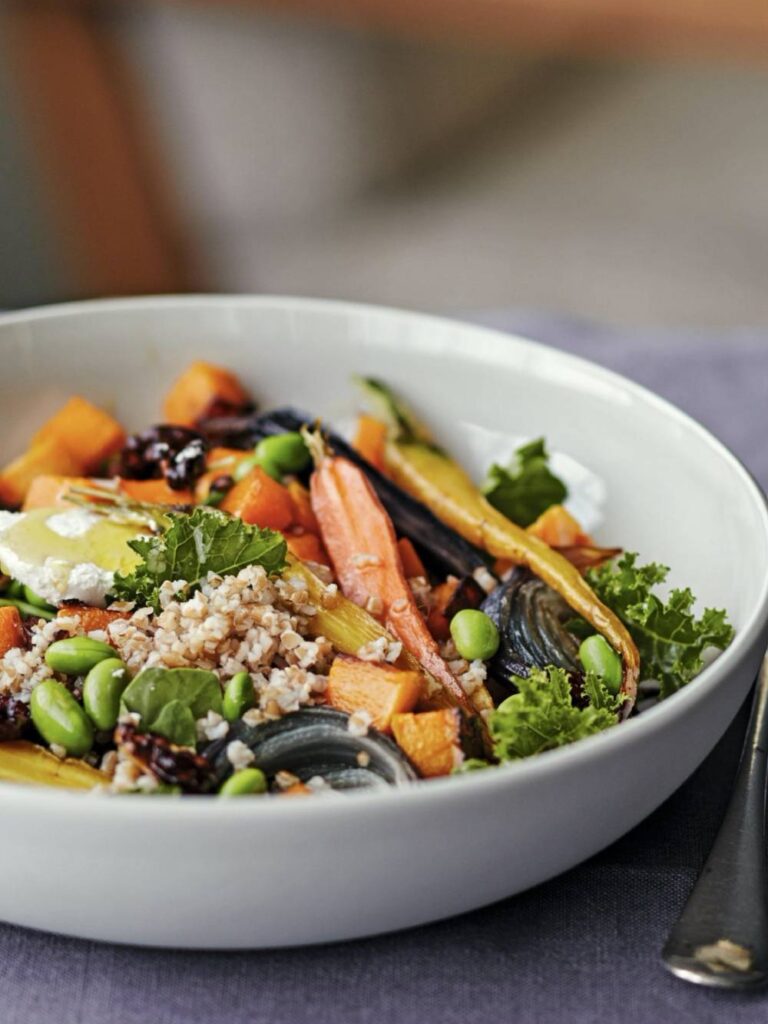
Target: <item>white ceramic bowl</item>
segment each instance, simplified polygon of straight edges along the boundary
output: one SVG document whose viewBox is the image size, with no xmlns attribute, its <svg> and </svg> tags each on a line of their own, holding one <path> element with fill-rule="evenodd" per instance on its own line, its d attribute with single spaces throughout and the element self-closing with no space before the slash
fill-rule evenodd
<svg viewBox="0 0 768 1024">
<path fill-rule="evenodd" d="M 73 392 L 114 405 L 120 417 L 134 428 L 156 420 L 162 390 L 187 362 L 199 356 L 234 367 L 265 405 L 288 401 L 332 418 L 350 410 L 352 372 L 380 375 L 411 400 L 453 452 L 479 475 L 498 435 L 546 435 L 551 446 L 589 467 L 608 484 L 602 537 L 673 566 L 672 582 L 690 585 L 703 603 L 727 607 L 738 632 L 733 645 L 680 694 L 613 731 L 505 768 L 424 783 L 409 789 L 325 799 L 232 801 L 89 797 L 2 784 L 0 793 L 0 919 L 73 935 L 140 944 L 212 948 L 273 946 L 345 939 L 419 924 L 493 902 L 554 876 L 594 853 L 634 826 L 675 790 L 714 746 L 749 688 L 765 645 L 768 616 L 768 517 L 762 494 L 736 459 L 704 429 L 656 396 L 602 368 L 527 341 L 446 320 L 362 306 L 281 298 L 194 297 L 86 303 L 0 317 L 0 459 L 10 457 L 47 413 Z"/>
</svg>

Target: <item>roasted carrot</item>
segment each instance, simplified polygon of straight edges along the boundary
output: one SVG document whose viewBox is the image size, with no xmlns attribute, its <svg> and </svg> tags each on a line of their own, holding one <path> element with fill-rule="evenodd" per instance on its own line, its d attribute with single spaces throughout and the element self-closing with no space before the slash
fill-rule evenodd
<svg viewBox="0 0 768 1024">
<path fill-rule="evenodd" d="M 374 727 L 383 732 L 390 732 L 393 715 L 410 711 L 416 706 L 422 691 L 422 679 L 416 671 L 399 669 L 390 664 L 369 662 L 345 655 L 340 655 L 335 658 L 330 670 L 326 695 L 329 705 L 348 713 L 362 710 L 369 713 Z"/>
<path fill-rule="evenodd" d="M 392 718 L 391 725 L 396 741 L 422 777 L 433 777 L 451 774 L 453 770 L 463 759 L 460 741 L 460 722 L 458 713 L 453 709 L 443 709 L 415 714 L 409 713 L 395 714 Z"/>
<path fill-rule="evenodd" d="M 361 414 L 358 419 L 357 428 L 352 447 L 369 462 L 379 470 L 386 473 L 386 469 L 384 453 L 387 436 L 387 425 L 367 414 Z"/>
<path fill-rule="evenodd" d="M 8 651 L 18 647 L 22 647 L 24 643 L 24 629 L 20 613 L 16 607 L 8 606 L 1 606 L 0 611 L 0 657 L 4 656 Z"/>
<path fill-rule="evenodd" d="M 447 667 L 419 609 L 404 575 L 392 523 L 363 472 L 347 459 L 318 453 L 318 464 L 311 478 L 312 506 L 320 526 L 321 536 L 344 594 L 361 607 L 380 608 L 380 617 L 387 627 L 439 682 L 452 704 L 477 711 L 493 708 L 492 701 L 485 687 L 479 687 L 469 699 L 456 678 Z"/>
<path fill-rule="evenodd" d="M 397 544 L 404 573 L 407 579 L 411 579 L 417 577 L 426 577 L 426 570 L 411 541 L 407 537 L 403 537 L 398 540 Z"/>
<path fill-rule="evenodd" d="M 240 518 L 247 523 L 278 530 L 285 530 L 293 522 L 294 508 L 291 497 L 287 489 L 267 474 L 260 466 L 256 466 L 228 492 L 220 507 L 225 511 Z"/>
</svg>

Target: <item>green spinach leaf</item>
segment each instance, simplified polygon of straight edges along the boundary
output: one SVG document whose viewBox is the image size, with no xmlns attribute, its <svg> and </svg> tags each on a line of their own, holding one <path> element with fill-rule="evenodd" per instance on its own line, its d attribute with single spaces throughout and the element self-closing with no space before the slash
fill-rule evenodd
<svg viewBox="0 0 768 1024">
<path fill-rule="evenodd" d="M 543 437 L 517 448 L 512 464 L 506 468 L 496 464 L 492 465 L 482 489 L 488 501 L 508 518 L 519 525 L 526 527 L 532 523 L 551 505 L 561 503 L 566 499 L 568 492 L 566 486 L 549 468 L 549 458 Z"/>
<path fill-rule="evenodd" d="M 194 746 L 196 742 L 196 720 L 203 717 L 210 711 L 222 712 L 222 693 L 218 678 L 214 673 L 199 669 L 169 669 L 154 667 L 143 670 L 129 685 L 121 696 L 124 710 L 140 714 L 142 729 L 163 736 L 175 744 L 183 746 Z"/>
</svg>

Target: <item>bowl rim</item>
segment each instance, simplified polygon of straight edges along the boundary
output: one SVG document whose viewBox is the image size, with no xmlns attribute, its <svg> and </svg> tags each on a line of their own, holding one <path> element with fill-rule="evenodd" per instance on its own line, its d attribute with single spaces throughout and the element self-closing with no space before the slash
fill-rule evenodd
<svg viewBox="0 0 768 1024">
<path fill-rule="evenodd" d="M 93 806 L 100 817 L 122 821 L 149 817 L 157 825 L 163 820 L 199 822 L 201 815 L 222 825 L 242 821 L 244 815 L 256 815 L 259 819 L 298 820 L 319 815 L 330 822 L 359 813 L 365 803 L 380 813 L 398 813 L 400 808 L 421 808 L 425 802 L 442 802 L 489 795 L 508 786 L 520 785 L 571 770 L 628 743 L 640 743 L 659 726 L 675 722 L 724 682 L 732 669 L 764 638 L 768 620 L 768 577 L 766 573 L 757 604 L 728 649 L 708 664 L 690 685 L 621 726 L 498 768 L 427 780 L 406 787 L 356 791 L 318 800 L 222 801 L 214 796 L 189 800 L 116 800 L 105 795 L 0 782 L 0 803 L 17 814 L 36 817 L 41 813 L 64 815 Z M 485 340 L 483 359 L 511 344 L 580 370 L 599 382 L 616 385 L 696 435 L 725 462 L 751 496 L 768 538 L 768 499 L 746 466 L 708 429 L 672 403 L 642 385 L 591 360 L 517 334 L 453 318 L 373 304 L 286 295 L 203 294 L 139 296 L 60 303 L 0 314 L 0 332 L 5 327 L 53 319 L 113 313 L 233 306 L 288 311 L 298 309 L 354 316 L 384 316 L 438 329 L 450 326 L 457 334 L 455 345 L 464 332 Z"/>
</svg>

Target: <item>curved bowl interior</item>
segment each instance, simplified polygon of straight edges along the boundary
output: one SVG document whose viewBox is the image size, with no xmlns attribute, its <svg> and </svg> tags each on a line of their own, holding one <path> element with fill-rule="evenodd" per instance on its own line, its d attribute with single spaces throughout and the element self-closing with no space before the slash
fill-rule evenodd
<svg viewBox="0 0 768 1024">
<path fill-rule="evenodd" d="M 204 358 L 234 368 L 264 406 L 287 402 L 334 420 L 354 410 L 353 373 L 384 377 L 418 409 L 444 444 L 480 478 L 491 457 L 511 453 L 509 438 L 545 436 L 550 447 L 589 468 L 606 486 L 598 537 L 672 566 L 671 585 L 689 585 L 703 605 L 726 606 L 739 634 L 731 648 L 682 693 L 618 730 L 503 770 L 425 784 L 405 793 L 363 794 L 340 800 L 245 802 L 225 808 L 210 801 L 97 800 L 0 786 L 0 871 L 12 869 L 20 884 L 0 890 L 0 917 L 20 923 L 117 941 L 212 947 L 275 945 L 345 938 L 423 922 L 501 898 L 562 871 L 602 847 L 641 820 L 685 779 L 722 733 L 752 680 L 764 645 L 768 610 L 768 519 L 761 494 L 739 463 L 701 427 L 658 398 L 612 373 L 534 343 L 446 320 L 347 304 L 276 298 L 199 297 L 87 303 L 0 317 L 0 461 L 19 451 L 34 428 L 69 395 L 77 392 L 109 406 L 132 428 L 157 420 L 162 393 L 192 358 Z M 40 880 L 40 867 L 49 859 L 51 829 L 56 831 L 57 860 L 71 865 L 68 889 Z M 233 880 L 255 862 L 270 884 L 243 891 Z M 121 915 L 111 914 L 108 896 L 116 863 L 122 868 Z"/>
</svg>

